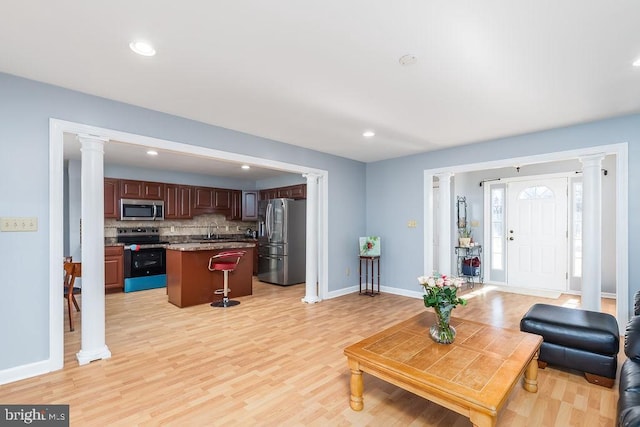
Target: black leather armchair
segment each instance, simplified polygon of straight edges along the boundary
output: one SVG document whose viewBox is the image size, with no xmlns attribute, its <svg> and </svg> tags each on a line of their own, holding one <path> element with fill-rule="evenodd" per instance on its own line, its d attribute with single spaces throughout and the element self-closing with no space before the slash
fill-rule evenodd
<svg viewBox="0 0 640 427">
<path fill-rule="evenodd" d="M 617 409 L 618 415 L 618 426 L 623 426 L 627 427 L 636 426 L 640 426 L 640 315 L 640 291 L 635 293 L 634 302 L 634 316 L 629 322 L 626 328 L 625 335 L 625 353 L 628 358 L 623 364 L 620 374 L 619 391 L 619 397 Z"/>
</svg>

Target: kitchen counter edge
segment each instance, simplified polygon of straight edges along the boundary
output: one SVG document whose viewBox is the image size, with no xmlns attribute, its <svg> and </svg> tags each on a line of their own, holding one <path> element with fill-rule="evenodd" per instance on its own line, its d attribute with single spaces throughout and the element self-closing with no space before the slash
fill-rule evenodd
<svg viewBox="0 0 640 427">
<path fill-rule="evenodd" d="M 256 243 L 238 242 L 219 242 L 217 243 L 184 243 L 170 244 L 166 246 L 166 250 L 189 251 L 197 251 L 212 250 L 238 248 L 252 248 L 256 246 Z"/>
</svg>

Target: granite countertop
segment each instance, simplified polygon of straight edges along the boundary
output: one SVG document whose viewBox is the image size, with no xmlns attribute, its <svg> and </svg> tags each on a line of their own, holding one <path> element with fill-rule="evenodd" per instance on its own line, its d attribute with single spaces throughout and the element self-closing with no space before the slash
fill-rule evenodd
<svg viewBox="0 0 640 427">
<path fill-rule="evenodd" d="M 166 249 L 170 250 L 187 251 L 199 251 L 208 250 L 244 248 L 250 248 L 255 247 L 255 243 L 251 242 L 232 242 L 226 241 L 224 242 L 198 243 L 179 243 L 166 245 Z"/>
<path fill-rule="evenodd" d="M 176 249 L 175 246 L 183 246 L 192 244 L 199 245 L 227 245 L 213 248 L 213 249 L 235 247 L 254 247 L 258 240 L 242 235 L 222 235 L 217 238 L 209 239 L 204 236 L 197 235 L 183 236 L 161 236 L 160 239 L 164 241 L 168 241 L 168 243 L 159 243 L 139 244 L 140 248 L 157 248 L 164 247 L 168 249 Z M 105 239 L 105 246 L 123 246 L 128 247 L 132 244 L 118 243 L 116 238 L 109 237 Z M 237 246 L 241 243 L 250 243 L 250 246 Z M 185 249 L 188 250 L 197 250 L 195 249 Z M 228 246 L 232 244 L 236 246 Z"/>
</svg>

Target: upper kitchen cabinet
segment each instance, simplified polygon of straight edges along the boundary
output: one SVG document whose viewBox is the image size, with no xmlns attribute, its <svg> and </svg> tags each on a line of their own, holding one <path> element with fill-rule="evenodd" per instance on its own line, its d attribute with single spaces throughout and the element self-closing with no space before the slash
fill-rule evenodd
<svg viewBox="0 0 640 427">
<path fill-rule="evenodd" d="M 260 200 L 268 200 L 278 198 L 278 189 L 266 189 L 264 190 L 260 190 L 259 194 Z"/>
<path fill-rule="evenodd" d="M 165 184 L 165 195 L 164 199 L 165 203 L 165 219 L 190 219 L 193 217 L 192 212 L 192 187 L 183 185 L 171 184 Z"/>
<path fill-rule="evenodd" d="M 230 213 L 231 209 L 232 193 L 233 190 L 225 189 L 214 189 L 214 209 L 219 212 L 229 211 Z"/>
<path fill-rule="evenodd" d="M 260 190 L 260 200 L 267 200 L 277 198 L 289 198 L 297 200 L 300 199 L 306 199 L 306 184 L 300 184 L 296 185 L 270 189 Z"/>
<path fill-rule="evenodd" d="M 106 178 L 104 180 L 104 217 L 107 218 L 119 219 L 120 215 L 119 202 L 120 196 L 119 198 L 120 183 L 118 179 Z"/>
<path fill-rule="evenodd" d="M 213 188 L 203 187 L 193 187 L 193 213 L 195 214 L 213 212 L 214 199 Z"/>
<path fill-rule="evenodd" d="M 306 199 L 306 184 L 301 184 L 289 187 L 290 189 L 290 198 L 297 200 L 300 199 Z"/>
<path fill-rule="evenodd" d="M 132 180 L 120 180 L 120 198 L 136 199 L 163 200 L 164 196 L 164 190 L 165 184 L 156 182 L 148 182 Z"/>
<path fill-rule="evenodd" d="M 207 213 L 219 213 L 231 216 L 231 194 L 233 190 L 204 187 L 193 187 L 193 215 L 197 215 Z"/>
<path fill-rule="evenodd" d="M 230 220 L 242 220 L 242 211 L 243 207 L 242 198 L 243 192 L 239 190 L 231 190 L 231 212 L 228 218 Z"/>
<path fill-rule="evenodd" d="M 241 196 L 242 204 L 242 221 L 258 221 L 258 191 L 242 191 L 242 198 Z"/>
</svg>

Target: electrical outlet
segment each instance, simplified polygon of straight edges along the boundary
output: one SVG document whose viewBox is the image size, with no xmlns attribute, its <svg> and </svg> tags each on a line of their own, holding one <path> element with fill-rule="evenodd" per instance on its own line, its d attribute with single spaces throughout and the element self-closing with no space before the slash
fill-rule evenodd
<svg viewBox="0 0 640 427">
<path fill-rule="evenodd" d="M 471 223 L 471 227 L 478 227 L 480 226 L 480 222 L 476 220 L 472 220 Z"/>
<path fill-rule="evenodd" d="M 346 276 L 350 276 L 350 269 L 348 266 L 346 269 Z"/>
<path fill-rule="evenodd" d="M 172 233 L 175 232 L 175 226 L 171 226 L 170 229 L 170 230 Z"/>
<path fill-rule="evenodd" d="M 0 231 L 9 232 L 38 231 L 38 221 L 37 217 L 2 217 L 0 220 Z"/>
<path fill-rule="evenodd" d="M 417 221 L 415 220 L 409 220 L 407 223 L 407 227 L 410 228 L 416 228 L 417 226 Z"/>
</svg>

